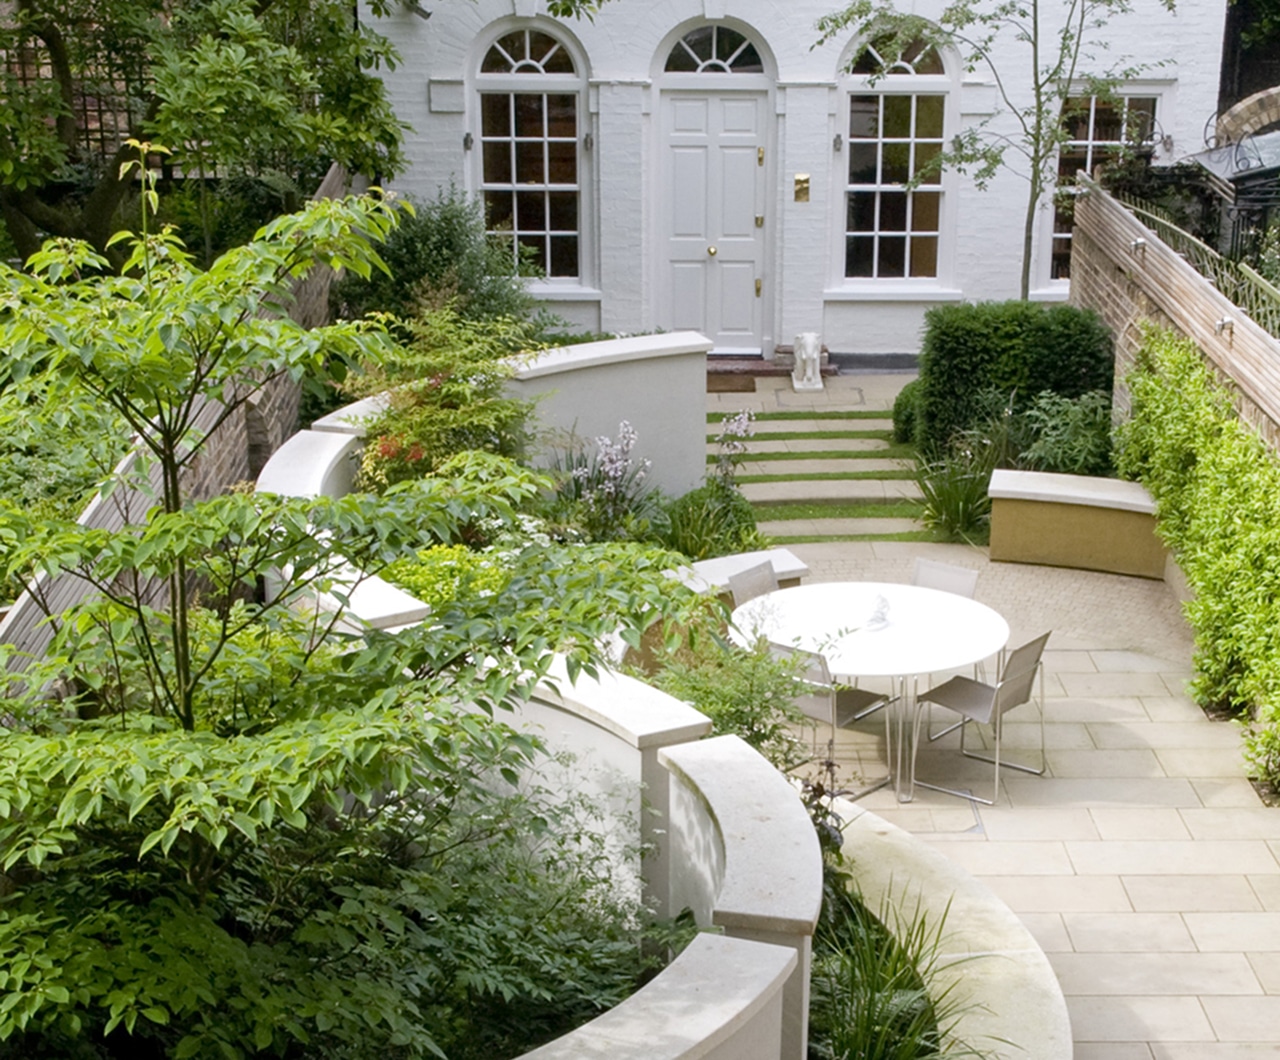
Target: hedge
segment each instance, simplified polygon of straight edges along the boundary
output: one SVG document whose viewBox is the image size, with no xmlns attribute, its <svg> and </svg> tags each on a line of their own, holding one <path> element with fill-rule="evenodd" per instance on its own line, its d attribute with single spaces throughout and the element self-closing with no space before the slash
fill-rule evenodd
<svg viewBox="0 0 1280 1060">
<path fill-rule="evenodd" d="M 1274 785 L 1280 784 L 1280 548 L 1280 457 L 1236 414 L 1229 392 L 1216 382 L 1195 346 L 1177 336 L 1152 330 L 1147 334 L 1127 383 L 1132 397 L 1132 419 L 1120 428 L 1120 473 L 1141 480 L 1156 500 L 1159 533 L 1174 552 L 1195 596 L 1185 609 L 1196 639 L 1194 694 L 1202 705 L 1233 709 L 1249 718 L 1244 752 L 1254 773 Z"/>
<path fill-rule="evenodd" d="M 938 455 L 955 432 L 970 426 L 979 415 L 978 397 L 985 389 L 1016 394 L 1019 404 L 1029 403 L 1046 389 L 1074 399 L 1091 390 L 1112 391 L 1113 351 L 1110 331 L 1095 313 L 1067 305 L 1048 306 L 1020 301 L 939 305 L 928 310 L 920 361 L 920 393 L 916 411 L 915 442 L 925 455 Z"/>
</svg>

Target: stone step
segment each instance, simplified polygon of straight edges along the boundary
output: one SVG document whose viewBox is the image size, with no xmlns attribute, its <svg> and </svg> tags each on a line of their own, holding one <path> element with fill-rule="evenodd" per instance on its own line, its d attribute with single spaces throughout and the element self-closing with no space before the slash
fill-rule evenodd
<svg viewBox="0 0 1280 1060">
<path fill-rule="evenodd" d="M 855 458 L 845 459 L 808 459 L 753 461 L 748 457 L 738 465 L 739 476 L 760 475 L 791 475 L 824 473 L 889 472 L 913 471 L 915 461 L 898 459 Z"/>
<path fill-rule="evenodd" d="M 913 480 L 893 480 L 864 479 L 860 480 L 806 480 L 740 484 L 741 493 L 752 503 L 845 500 L 881 500 L 920 499 L 921 493 L 918 485 Z"/>
<path fill-rule="evenodd" d="M 878 439 L 754 439 L 746 443 L 746 451 L 749 459 L 750 454 L 825 451 L 845 453 L 866 453 L 882 451 L 888 448 L 888 443 Z M 707 453 L 714 458 L 719 455 L 719 446 L 710 442 L 707 446 Z"/>
<path fill-rule="evenodd" d="M 757 525 L 761 533 L 771 537 L 846 537 L 900 534 L 922 530 L 924 525 L 913 519 L 868 517 L 864 518 L 822 518 L 780 521 L 760 521 Z"/>
<path fill-rule="evenodd" d="M 758 437 L 774 433 L 822 433 L 856 431 L 888 431 L 892 429 L 892 419 L 788 419 L 778 420 L 756 421 L 753 425 L 754 435 Z M 707 434 L 717 434 L 721 428 L 720 424 L 708 423 Z"/>
</svg>

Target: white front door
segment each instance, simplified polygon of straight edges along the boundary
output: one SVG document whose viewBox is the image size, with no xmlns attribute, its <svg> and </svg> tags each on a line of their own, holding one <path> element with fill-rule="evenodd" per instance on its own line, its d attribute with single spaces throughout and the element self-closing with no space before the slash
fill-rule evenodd
<svg viewBox="0 0 1280 1060">
<path fill-rule="evenodd" d="M 661 220 L 665 251 L 662 261 L 659 324 L 671 330 L 697 330 L 713 340 L 718 353 L 762 353 L 765 240 L 764 215 L 767 94 L 751 92 L 715 93 L 663 93 L 663 204 Z"/>
</svg>

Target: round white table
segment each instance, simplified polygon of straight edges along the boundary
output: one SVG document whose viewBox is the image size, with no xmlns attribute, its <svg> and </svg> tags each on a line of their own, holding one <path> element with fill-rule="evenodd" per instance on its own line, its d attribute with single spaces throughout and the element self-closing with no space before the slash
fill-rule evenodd
<svg viewBox="0 0 1280 1060">
<path fill-rule="evenodd" d="M 732 612 L 737 639 L 750 643 L 762 636 L 775 643 L 824 654 L 833 677 L 851 684 L 862 678 L 894 678 L 902 681 L 902 709 L 898 715 L 898 768 L 891 769 L 902 800 L 902 757 L 905 720 L 914 712 L 915 680 L 921 675 L 968 667 L 999 652 L 1008 643 L 1009 625 L 996 611 L 972 599 L 937 590 L 896 583 L 856 582 L 827 582 L 778 590 L 750 600 Z"/>
</svg>

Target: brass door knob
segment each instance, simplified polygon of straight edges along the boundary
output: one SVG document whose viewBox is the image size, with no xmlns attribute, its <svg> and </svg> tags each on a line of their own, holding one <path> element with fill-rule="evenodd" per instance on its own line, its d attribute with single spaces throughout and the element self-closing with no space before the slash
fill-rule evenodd
<svg viewBox="0 0 1280 1060">
<path fill-rule="evenodd" d="M 714 245 L 708 247 L 708 255 L 713 257 L 717 255 L 718 252 L 716 247 Z"/>
</svg>

